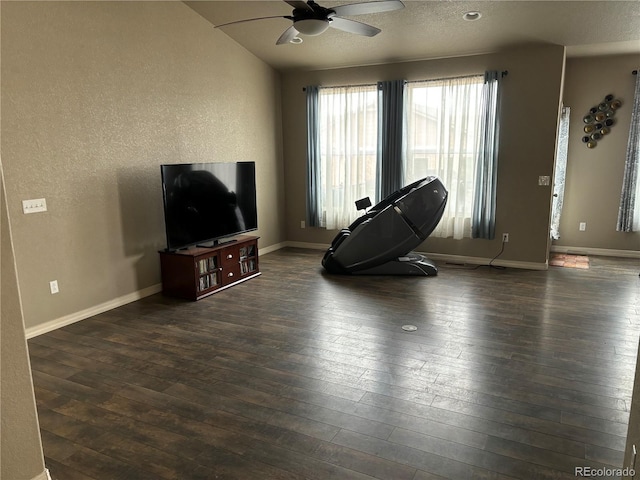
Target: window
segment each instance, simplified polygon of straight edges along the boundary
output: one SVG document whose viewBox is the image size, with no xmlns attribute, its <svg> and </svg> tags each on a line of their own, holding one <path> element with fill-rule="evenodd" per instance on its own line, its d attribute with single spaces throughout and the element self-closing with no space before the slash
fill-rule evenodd
<svg viewBox="0 0 640 480">
<path fill-rule="evenodd" d="M 321 218 L 321 225 L 329 229 L 338 229 L 346 227 L 355 220 L 358 214 L 354 206 L 354 201 L 368 196 L 375 199 L 377 173 L 377 118 L 377 90 L 376 85 L 327 88 L 319 88 L 318 117 L 319 115 L 318 138 L 320 165 L 319 172 L 320 176 L 318 202 L 318 211 Z"/>
<path fill-rule="evenodd" d="M 394 190 L 394 185 L 405 185 L 430 175 L 439 176 L 450 194 L 442 220 L 432 235 L 459 239 L 467 237 L 493 239 L 495 234 L 495 209 L 496 205 L 499 85 L 500 74 L 494 70 L 481 75 L 408 83 L 398 80 L 393 88 L 385 88 L 385 82 L 380 82 L 380 93 L 377 85 L 322 88 L 315 86 L 307 87 L 308 168 L 307 173 L 307 218 L 310 226 L 322 226 L 328 229 L 339 229 L 349 226 L 358 215 L 354 206 L 354 201 L 367 196 L 375 200 L 377 191 Z M 385 142 L 394 147 L 385 149 Z"/>
<path fill-rule="evenodd" d="M 408 184 L 426 176 L 433 175 L 439 177 L 449 192 L 448 202 L 442 219 L 432 235 L 438 237 L 453 237 L 457 239 L 471 236 L 471 229 L 476 179 L 476 164 L 479 151 L 481 131 L 482 92 L 484 79 L 481 75 L 468 77 L 408 83 L 407 89 L 407 127 L 405 171 L 404 183 Z"/>
</svg>

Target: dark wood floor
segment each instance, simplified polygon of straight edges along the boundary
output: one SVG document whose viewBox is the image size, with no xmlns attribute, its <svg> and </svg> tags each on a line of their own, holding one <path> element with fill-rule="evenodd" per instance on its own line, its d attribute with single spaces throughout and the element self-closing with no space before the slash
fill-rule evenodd
<svg viewBox="0 0 640 480">
<path fill-rule="evenodd" d="M 590 271 L 554 267 L 545 272 L 442 266 L 437 278 L 343 277 L 324 275 L 319 264 L 322 252 L 287 248 L 261 257 L 262 276 L 198 302 L 185 302 L 156 295 L 29 340 L 29 345 L 46 462 L 55 480 L 98 479 L 381 479 L 385 480 L 468 479 L 574 479 L 575 466 L 621 466 L 640 329 L 640 261 L 591 257 Z M 407 323 L 419 327 L 411 334 L 400 328 Z"/>
</svg>

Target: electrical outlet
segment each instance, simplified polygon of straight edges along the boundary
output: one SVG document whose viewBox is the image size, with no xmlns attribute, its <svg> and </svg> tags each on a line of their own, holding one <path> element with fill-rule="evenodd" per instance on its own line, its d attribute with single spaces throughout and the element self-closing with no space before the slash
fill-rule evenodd
<svg viewBox="0 0 640 480">
<path fill-rule="evenodd" d="M 586 231 L 586 222 L 580 222 L 579 225 L 579 231 Z"/>
<path fill-rule="evenodd" d="M 304 220 L 300 222 L 300 228 L 303 229 L 306 227 L 306 224 Z"/>
<path fill-rule="evenodd" d="M 539 176 L 538 183 L 539 186 L 549 186 L 550 184 L 550 176 Z"/>
<path fill-rule="evenodd" d="M 57 280 L 54 280 L 49 282 L 50 284 L 50 290 L 51 294 L 55 294 L 59 292 L 59 289 Z"/>
<path fill-rule="evenodd" d="M 503 233 L 502 236 L 502 242 L 504 243 L 508 243 L 509 241 L 509 233 Z"/>
</svg>

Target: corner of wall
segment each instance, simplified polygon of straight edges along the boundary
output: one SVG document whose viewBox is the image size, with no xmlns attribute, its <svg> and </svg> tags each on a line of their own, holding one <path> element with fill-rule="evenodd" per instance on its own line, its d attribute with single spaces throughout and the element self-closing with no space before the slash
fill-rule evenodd
<svg viewBox="0 0 640 480">
<path fill-rule="evenodd" d="M 45 469 L 29 359 L 20 299 L 4 184 L 2 164 L 0 159 L 0 229 L 2 233 L 0 243 L 0 288 L 2 299 L 0 310 L 1 321 L 0 326 L 0 418 L 2 427 L 0 431 L 0 454 L 2 461 L 0 468 L 0 478 L 19 480 L 41 479 Z"/>
</svg>

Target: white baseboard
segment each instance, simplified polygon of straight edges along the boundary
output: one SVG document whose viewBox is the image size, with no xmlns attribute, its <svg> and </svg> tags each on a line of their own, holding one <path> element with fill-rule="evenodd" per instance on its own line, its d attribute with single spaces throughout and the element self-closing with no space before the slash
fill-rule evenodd
<svg viewBox="0 0 640 480">
<path fill-rule="evenodd" d="M 162 288 L 162 284 L 156 284 L 141 290 L 114 299 L 81 311 L 70 314 L 44 323 L 33 327 L 25 328 L 25 334 L 27 339 L 35 337 L 77 322 L 141 299 L 148 296 L 161 292 Z M 263 255 L 280 249 L 286 247 L 288 242 L 282 242 L 258 250 L 259 255 Z"/>
<path fill-rule="evenodd" d="M 547 262 L 528 262 L 497 259 L 493 260 L 490 258 L 466 256 L 434 253 L 426 252 L 417 252 L 424 255 L 428 258 L 436 261 L 458 264 L 483 265 L 487 265 L 490 263 L 495 266 L 532 270 L 548 270 L 548 266 Z"/>
<path fill-rule="evenodd" d="M 44 323 L 33 327 L 25 328 L 25 338 L 29 339 L 49 332 L 105 312 L 160 292 L 162 291 L 162 284 L 157 284 L 146 288 L 114 299 L 78 312 L 73 313 Z M 259 249 L 259 255 L 263 255 L 290 246 L 288 242 L 282 242 Z M 302 248 L 311 248 L 308 243 Z M 47 480 L 44 476 L 42 480 Z M 328 246 L 322 248 L 327 248 Z"/>
<path fill-rule="evenodd" d="M 560 246 L 553 245 L 551 248 L 551 252 L 574 254 L 578 254 L 610 257 L 631 258 L 640 258 L 640 250 L 626 250 L 608 249 L 588 247 Z"/>
<path fill-rule="evenodd" d="M 162 291 L 162 284 L 157 284 L 114 299 L 78 312 L 67 315 L 36 326 L 25 329 L 27 339 L 46 333 L 82 320 L 127 304 Z"/>
<path fill-rule="evenodd" d="M 51 478 L 48 469 L 45 468 L 45 470 L 39 474 L 32 478 L 32 480 L 51 480 Z"/>
<path fill-rule="evenodd" d="M 287 242 L 282 242 L 262 248 L 259 248 L 258 252 L 259 256 L 267 254 L 278 250 L 283 248 L 287 246 Z"/>
<path fill-rule="evenodd" d="M 58 318 L 34 327 L 27 328 L 25 332 L 27 339 L 43 334 L 127 304 L 162 291 L 162 284 L 157 284 L 146 288 L 114 299 L 78 312 Z M 446 262 L 462 264 L 485 265 L 491 262 L 490 258 L 419 252 L 431 259 Z M 288 247 L 321 250 L 326 250 L 330 244 L 292 241 L 285 241 L 259 249 L 259 255 L 264 255 Z M 523 262 L 497 259 L 493 261 L 493 265 L 514 268 L 534 270 L 548 270 L 548 263 Z M 595 255 L 625 256 L 640 258 L 640 252 L 597 249 L 589 249 L 591 251 L 598 250 L 589 254 Z M 571 247 L 554 247 L 552 250 L 557 251 L 561 248 L 565 248 L 569 250 L 575 250 Z"/>
<path fill-rule="evenodd" d="M 301 248 L 308 249 L 325 250 L 329 248 L 330 244 L 318 243 L 301 242 L 293 241 L 284 241 L 286 247 Z"/>
<path fill-rule="evenodd" d="M 491 258 L 476 257 L 434 253 L 430 252 L 418 252 L 431 259 L 446 262 L 461 264 L 486 265 L 491 261 Z M 498 266 L 534 270 L 547 270 L 549 265 L 545 262 L 540 263 L 534 262 L 527 262 L 495 259 L 492 264 Z M 325 250 L 330 246 L 329 244 L 285 241 L 280 248 L 289 247 L 312 249 Z"/>
</svg>

